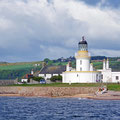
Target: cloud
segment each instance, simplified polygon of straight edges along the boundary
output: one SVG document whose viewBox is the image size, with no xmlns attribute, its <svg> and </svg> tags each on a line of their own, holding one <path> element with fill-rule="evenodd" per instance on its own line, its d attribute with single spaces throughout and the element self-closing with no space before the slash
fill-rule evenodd
<svg viewBox="0 0 120 120">
<path fill-rule="evenodd" d="M 10 29 L 13 24 L 12 22 L 6 19 L 2 18 L 0 20 L 0 26 L 1 30 L 4 30 L 5 32 L 6 29 Z"/>
<path fill-rule="evenodd" d="M 112 8 L 108 4 L 105 8 L 101 7 L 104 3 L 105 5 L 107 1 L 103 0 L 98 3 L 94 6 L 89 5 L 84 2 L 85 1 L 71 0 L 31 0 L 1 0 L 0 3 L 0 54 L 4 61 L 8 61 L 12 62 L 17 61 L 29 61 L 42 60 L 46 57 L 53 58 L 71 56 L 73 56 L 77 49 L 77 44 L 81 38 L 82 35 L 85 35 L 89 45 L 89 49 L 97 49 L 93 54 L 97 55 L 102 54 L 98 51 L 108 50 L 106 51 L 115 51 L 120 50 L 119 46 L 120 46 L 119 38 L 120 30 L 120 8 Z M 114 56 L 120 56 L 119 52 L 114 52 Z M 109 52 L 105 52 L 105 56 L 110 55 Z"/>
<path fill-rule="evenodd" d="M 93 53 L 91 54 L 95 56 L 99 54 L 99 56 L 113 57 L 114 57 L 115 54 L 117 58 L 118 57 L 119 57 L 120 53 L 120 50 L 114 50 L 100 49 L 90 49 L 90 52 Z M 96 53 L 97 53 L 97 54 L 96 55 Z M 117 55 L 118 55 L 119 56 L 117 56 Z"/>
<path fill-rule="evenodd" d="M 46 50 L 45 54 L 41 56 L 47 58 L 49 57 L 51 59 L 58 59 L 60 57 L 66 57 L 64 58 L 70 57 L 69 54 L 70 52 L 73 53 L 73 50 L 69 49 L 71 50 L 67 51 L 69 50 L 63 47 L 55 46 L 50 47 L 52 46 L 47 47 L 49 46 L 40 46 L 42 52 L 43 50 L 43 53 L 45 49 Z M 58 55 L 58 53 L 59 53 L 59 54 Z"/>
</svg>

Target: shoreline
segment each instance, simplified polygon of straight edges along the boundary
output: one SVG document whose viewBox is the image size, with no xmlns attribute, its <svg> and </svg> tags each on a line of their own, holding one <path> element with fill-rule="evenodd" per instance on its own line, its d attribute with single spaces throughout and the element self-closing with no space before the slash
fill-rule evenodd
<svg viewBox="0 0 120 120">
<path fill-rule="evenodd" d="M 104 93 L 105 94 L 100 94 L 100 93 L 96 91 L 98 91 L 98 87 L 21 87 L 23 86 L 19 87 L 15 87 L 5 86 L 7 87 L 3 86 L 5 87 L 0 87 L 0 96 L 13 97 L 35 97 L 52 98 L 80 98 L 87 99 L 104 100 L 120 100 L 120 91 L 111 91 L 109 90 Z"/>
<path fill-rule="evenodd" d="M 0 93 L 0 97 L 34 97 L 49 98 L 78 98 L 85 99 L 100 100 L 120 100 L 120 92 L 118 91 L 107 91 L 107 92 L 103 94 L 99 94 L 97 95 L 93 93 L 91 94 L 80 94 L 72 95 L 58 96 L 57 97 L 53 96 L 43 95 L 39 96 L 35 95 L 23 95 L 11 93 L 12 94 L 8 93 L 2 93 L 4 94 Z"/>
</svg>

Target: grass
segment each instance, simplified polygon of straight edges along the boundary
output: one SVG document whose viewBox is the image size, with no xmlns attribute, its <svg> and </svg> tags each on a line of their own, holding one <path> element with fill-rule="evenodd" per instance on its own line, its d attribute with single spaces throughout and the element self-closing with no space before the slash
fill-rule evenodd
<svg viewBox="0 0 120 120">
<path fill-rule="evenodd" d="M 9 85 L 14 87 L 15 86 L 32 87 L 100 87 L 102 85 L 100 83 L 73 83 L 70 85 L 67 83 L 52 83 L 50 84 L 28 84 L 14 85 Z M 111 83 L 107 84 L 106 83 L 102 84 L 103 85 L 107 85 L 108 89 L 108 90 L 119 91 L 120 91 L 120 84 L 115 83 Z"/>
<path fill-rule="evenodd" d="M 0 70 L 16 70 L 29 68 L 33 68 L 33 65 L 31 64 L 25 64 L 23 65 L 12 65 L 0 66 Z"/>
<path fill-rule="evenodd" d="M 60 65 L 65 65 L 69 62 L 58 62 L 57 63 L 53 63 L 51 64 L 57 66 Z"/>
<path fill-rule="evenodd" d="M 19 78 L 20 79 L 26 75 L 27 73 L 28 75 L 33 68 L 34 72 L 39 71 L 40 70 L 42 66 L 42 62 L 38 61 L 39 62 L 26 62 L 12 63 L 0 64 L 0 78 L 1 80 L 8 79 L 14 79 Z M 40 66 L 35 66 L 35 64 L 40 64 Z"/>
<path fill-rule="evenodd" d="M 104 63 L 100 62 L 93 62 L 93 67 L 94 65 L 95 69 L 102 69 L 102 64 Z"/>
<path fill-rule="evenodd" d="M 108 90 L 119 91 L 120 91 L 120 84 L 110 83 L 112 84 L 107 84 Z"/>
<path fill-rule="evenodd" d="M 20 63 L 15 63 L 1 64 L 0 66 L 0 70 L 19 70 L 29 68 L 31 69 L 34 68 L 34 64 L 38 63 L 41 64 L 41 62 L 22 62 Z"/>
<path fill-rule="evenodd" d="M 11 85 L 14 86 L 18 86 L 31 87 L 98 87 L 101 85 L 97 83 L 92 84 L 92 83 L 87 84 L 89 83 L 73 83 L 70 85 L 67 83 L 52 83 L 50 84 L 23 84 L 19 85 L 21 84 L 17 85 Z"/>
</svg>

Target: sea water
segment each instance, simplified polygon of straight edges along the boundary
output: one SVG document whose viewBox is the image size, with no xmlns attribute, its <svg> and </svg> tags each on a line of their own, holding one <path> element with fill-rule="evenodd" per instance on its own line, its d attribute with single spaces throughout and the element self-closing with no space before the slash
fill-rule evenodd
<svg viewBox="0 0 120 120">
<path fill-rule="evenodd" d="M 17 97 L 0 97 L 0 120 L 120 120 L 120 101 L 118 100 L 94 100 L 75 98 L 43 98 Z"/>
</svg>

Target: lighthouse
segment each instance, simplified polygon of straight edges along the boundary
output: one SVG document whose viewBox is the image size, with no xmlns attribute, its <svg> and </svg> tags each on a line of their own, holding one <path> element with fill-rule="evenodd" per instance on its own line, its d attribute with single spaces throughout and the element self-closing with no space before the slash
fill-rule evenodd
<svg viewBox="0 0 120 120">
<path fill-rule="evenodd" d="M 78 51 L 75 55 L 76 61 L 76 71 L 90 71 L 90 57 L 88 51 L 88 46 L 87 42 L 84 37 L 83 35 L 82 39 L 78 44 Z"/>
<path fill-rule="evenodd" d="M 71 66 L 69 62 L 66 66 L 66 70 L 67 71 L 63 72 L 62 76 L 63 76 L 62 82 L 65 83 L 93 83 L 100 82 L 101 78 L 100 75 L 101 77 L 101 72 L 99 71 L 94 70 L 93 68 L 93 64 L 91 63 L 90 62 L 90 58 L 91 58 L 88 51 L 88 44 L 84 37 L 85 36 L 83 36 L 81 41 L 78 44 L 78 50 L 76 54 L 75 52 L 76 64 L 76 68 L 72 68 L 72 64 Z"/>
</svg>

